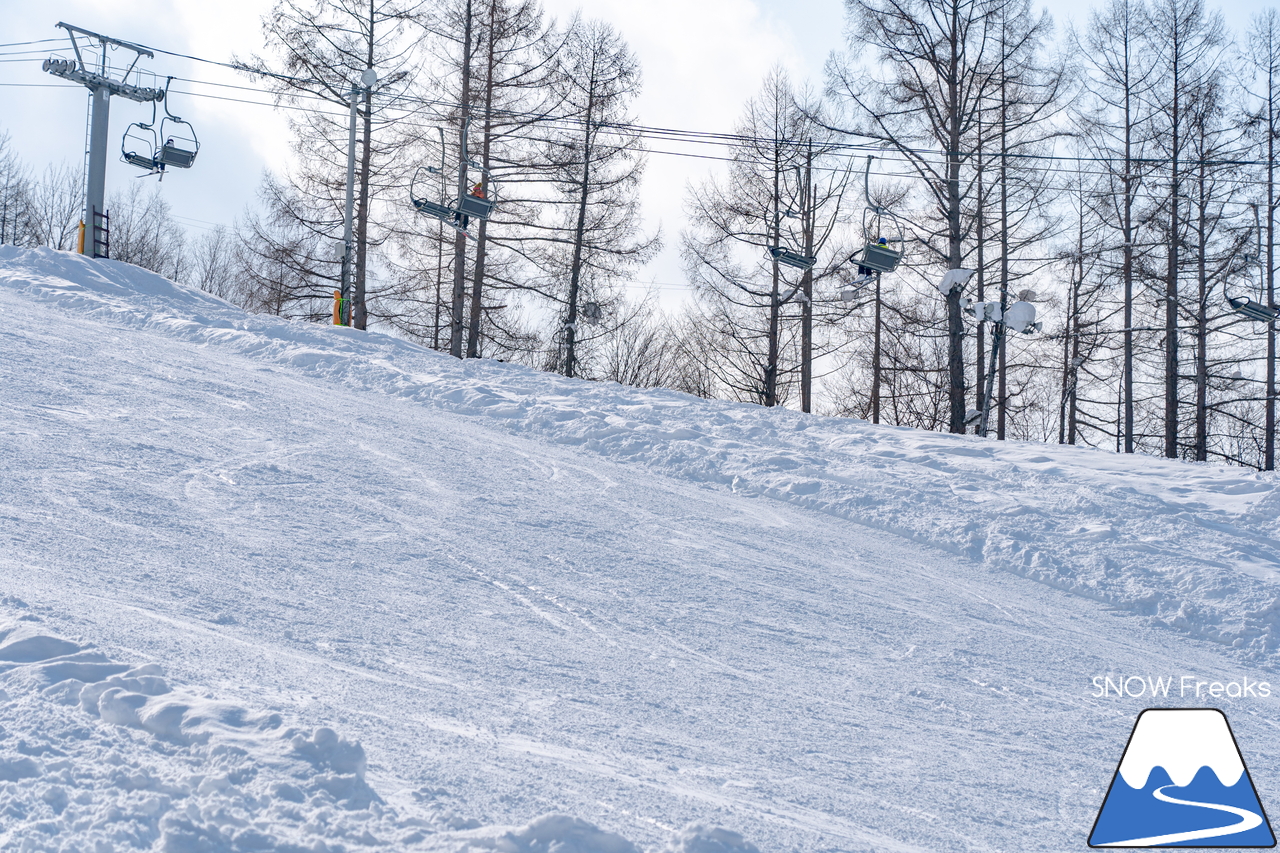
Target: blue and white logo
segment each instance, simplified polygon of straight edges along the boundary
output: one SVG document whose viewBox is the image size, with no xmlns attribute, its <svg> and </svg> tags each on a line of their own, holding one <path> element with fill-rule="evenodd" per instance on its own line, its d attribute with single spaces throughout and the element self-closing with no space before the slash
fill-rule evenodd
<svg viewBox="0 0 1280 853">
<path fill-rule="evenodd" d="M 1147 709 L 1140 714 L 1087 843 L 1092 847 L 1144 848 L 1153 847 L 1275 847 L 1276 840 L 1225 716 L 1217 709 Z"/>
</svg>

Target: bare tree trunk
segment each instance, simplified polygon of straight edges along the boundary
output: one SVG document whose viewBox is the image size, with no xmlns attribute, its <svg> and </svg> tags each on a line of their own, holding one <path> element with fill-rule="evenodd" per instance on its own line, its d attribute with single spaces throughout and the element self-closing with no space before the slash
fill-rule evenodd
<svg viewBox="0 0 1280 853">
<path fill-rule="evenodd" d="M 480 340 L 483 305 L 483 290 L 487 252 L 487 221 L 481 220 L 477 223 L 475 264 L 473 274 L 467 344 L 466 350 L 468 358 L 478 358 L 480 354 Z M 491 0 L 488 30 L 488 43 L 484 92 L 484 115 L 481 162 L 486 171 L 482 173 L 481 184 L 483 193 L 489 192 L 487 171 L 489 167 L 492 136 L 492 105 L 494 90 L 495 58 L 495 42 L 497 30 L 497 0 Z"/>
<path fill-rule="evenodd" d="M 590 142 L 590 132 L 591 110 L 589 105 L 587 113 L 587 138 L 584 142 L 583 174 L 577 214 L 568 298 L 568 314 L 565 327 L 566 345 L 565 375 L 573 378 L 576 365 L 576 327 L 578 316 L 578 305 L 581 283 L 582 256 L 591 173 Z"/>
<path fill-rule="evenodd" d="M 1058 440 L 1060 444 L 1067 443 L 1074 444 L 1075 420 L 1074 391 L 1077 380 L 1078 363 L 1074 361 L 1074 356 L 1078 355 L 1080 327 L 1079 320 L 1079 294 L 1083 279 L 1085 198 L 1083 184 L 1078 184 L 1077 240 L 1074 255 L 1072 280 L 1069 286 L 1068 305 L 1062 348 L 1062 374 Z"/>
<path fill-rule="evenodd" d="M 1275 182 L 1275 143 L 1277 122 L 1280 118 L 1275 115 L 1275 105 L 1277 100 L 1274 56 L 1273 52 L 1268 65 L 1266 89 L 1267 97 L 1266 111 L 1267 157 L 1266 179 L 1267 184 L 1266 263 L 1266 291 L 1268 307 L 1275 306 L 1275 283 L 1274 232 L 1276 205 Z M 1276 417 L 1276 374 L 1277 340 L 1275 322 L 1269 322 L 1267 329 L 1266 402 L 1264 436 L 1264 470 L 1275 470 Z"/>
<path fill-rule="evenodd" d="M 764 372 L 764 406 L 773 408 L 777 403 L 777 378 L 780 353 L 779 341 L 780 327 L 779 316 L 781 307 L 779 290 L 780 278 L 779 262 L 775 258 L 771 266 L 771 281 L 767 363 Z M 781 166 L 775 145 L 775 159 L 773 173 L 773 198 L 774 246 L 779 247 L 781 242 L 780 174 Z"/>
<path fill-rule="evenodd" d="M 874 321 L 873 344 L 872 383 L 871 403 L 872 423 L 880 424 L 882 344 L 881 337 L 882 322 L 881 305 L 881 274 L 876 271 L 874 282 Z"/>
<path fill-rule="evenodd" d="M 577 206 L 568 298 L 568 315 L 565 328 L 566 348 L 565 376 L 573 377 L 576 366 L 577 321 L 586 226 L 586 220 L 592 176 L 592 140 L 595 109 L 595 94 L 597 89 L 595 75 L 597 58 L 593 53 L 591 69 L 587 89 L 588 95 L 585 112 L 581 188 Z"/>
<path fill-rule="evenodd" d="M 1126 87 L 1125 98 L 1125 130 L 1123 226 L 1123 355 L 1122 378 L 1123 418 L 1122 430 L 1123 436 L 1123 452 L 1131 454 L 1135 452 L 1134 429 L 1134 382 L 1133 249 L 1134 234 L 1133 225 L 1132 125 L 1130 115 L 1130 90 Z"/>
<path fill-rule="evenodd" d="M 466 237 L 461 233 L 456 233 L 454 244 L 454 279 L 451 309 L 450 355 L 462 359 L 465 333 L 464 322 L 464 307 L 466 296 L 466 277 L 465 273 Z M 467 0 L 465 8 L 464 41 L 463 47 L 460 127 L 465 138 L 470 115 L 471 81 L 471 58 L 473 26 L 472 0 Z M 456 186 L 458 200 L 467 192 L 466 177 L 465 150 L 459 149 L 464 162 L 460 165 Z"/>
<path fill-rule="evenodd" d="M 960 39 L 959 2 L 951 2 L 951 25 L 949 42 L 950 60 L 947 70 L 948 119 L 947 187 L 948 261 L 950 269 L 961 268 L 963 259 L 960 180 L 962 135 L 961 95 L 958 74 L 960 64 Z M 949 427 L 950 433 L 963 433 L 965 429 L 965 385 L 963 351 L 964 328 L 960 304 L 960 292 L 958 288 L 950 291 L 946 298 L 948 338 Z"/>
<path fill-rule="evenodd" d="M 1000 268 L 1000 303 L 1002 314 L 1009 307 L 1009 222 L 1008 157 L 1007 94 L 1003 59 L 1001 63 L 1000 108 L 1000 249 L 1001 253 Z M 1002 344 L 999 348 L 997 407 L 997 439 L 1002 441 L 1006 439 L 1007 411 L 1007 329 L 1001 333 Z"/>
<path fill-rule="evenodd" d="M 802 313 L 801 390 L 802 402 L 802 411 L 809 414 L 812 410 L 811 392 L 812 388 L 813 332 L 813 269 L 806 269 L 803 275 L 801 284 L 803 296 Z M 810 141 L 806 154 L 804 185 L 801 202 L 802 227 L 804 236 L 804 254 L 808 257 L 812 257 L 814 252 L 814 225 L 810 194 L 812 174 L 812 145 Z"/>
<path fill-rule="evenodd" d="M 1164 455 L 1168 458 L 1178 458 L 1178 367 L 1179 363 L 1178 340 L 1178 310 L 1179 182 L 1176 152 L 1170 166 L 1172 172 L 1169 219 L 1170 231 L 1167 248 L 1167 265 L 1165 295 L 1165 362 L 1164 413 Z M 1173 132 L 1174 152 L 1178 150 L 1178 130 L 1176 126 Z M 1178 95 L 1175 94 L 1174 116 L 1176 125 Z"/>
<path fill-rule="evenodd" d="M 367 87 L 364 94 L 363 138 L 361 146 L 359 187 L 356 214 L 356 251 L 352 311 L 352 322 L 355 328 L 363 330 L 367 328 L 368 313 L 366 304 L 368 257 L 368 239 L 370 212 L 370 170 L 372 155 L 372 92 Z M 373 61 L 371 39 L 369 53 L 370 68 Z"/>
<path fill-rule="evenodd" d="M 1195 340 L 1195 397 L 1194 456 L 1197 461 L 1206 461 L 1208 450 L 1207 396 L 1208 384 L 1208 356 L 1207 352 L 1208 334 L 1208 285 L 1205 253 L 1207 238 L 1206 205 L 1205 193 L 1206 167 L 1203 161 L 1199 167 L 1199 207 L 1197 221 L 1197 234 L 1200 250 L 1197 254 L 1197 298 Z"/>
<path fill-rule="evenodd" d="M 976 270 L 976 302 L 985 302 L 986 271 L 985 266 L 986 219 L 985 210 L 985 189 L 984 185 L 985 165 L 984 161 L 982 123 L 979 116 L 977 137 L 979 150 L 976 154 L 976 195 L 978 200 L 975 233 L 977 257 Z M 985 381 L 985 348 L 986 344 L 985 325 L 979 321 L 976 331 L 975 364 L 975 408 L 981 412 L 984 407 Z M 975 424 L 975 434 L 981 428 Z"/>
<path fill-rule="evenodd" d="M 1181 111 L 1183 42 L 1182 21 L 1179 14 L 1179 9 L 1175 8 L 1171 17 L 1172 39 L 1170 84 L 1172 98 L 1168 111 L 1171 143 L 1170 150 L 1169 232 L 1167 236 L 1167 261 L 1165 295 L 1164 455 L 1168 458 L 1177 458 L 1179 449 L 1178 396 L 1179 389 L 1178 286 L 1180 231 L 1180 179 L 1179 158 L 1181 154 L 1183 116 Z"/>
</svg>

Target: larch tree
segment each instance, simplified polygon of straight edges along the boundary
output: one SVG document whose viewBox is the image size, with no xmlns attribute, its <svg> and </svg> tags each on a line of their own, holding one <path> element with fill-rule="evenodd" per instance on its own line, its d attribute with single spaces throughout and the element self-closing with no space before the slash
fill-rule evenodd
<svg viewBox="0 0 1280 853">
<path fill-rule="evenodd" d="M 923 242 L 929 256 L 921 268 L 964 269 L 972 251 L 971 222 L 977 188 L 972 164 L 978 127 L 997 80 L 999 44 L 993 33 L 1003 5 L 999 0 L 845 0 L 850 19 L 850 54 L 828 63 L 829 92 L 851 105 L 854 123 L 848 132 L 878 141 L 895 152 L 919 180 L 928 198 L 928 217 L 914 236 Z M 947 428 L 953 433 L 964 433 L 966 421 L 965 335 L 958 287 L 945 296 Z"/>
<path fill-rule="evenodd" d="M 1099 225 L 1098 242 L 1107 249 L 1100 257 L 1104 275 L 1119 282 L 1121 291 L 1121 359 L 1120 415 L 1116 426 L 1122 452 L 1133 453 L 1137 446 L 1135 430 L 1135 359 L 1137 342 L 1135 303 L 1137 282 L 1136 253 L 1144 220 L 1141 192 L 1150 169 L 1148 154 L 1152 146 L 1154 116 L 1151 95 L 1158 71 L 1147 41 L 1147 12 L 1142 0 L 1110 0 L 1100 9 L 1092 11 L 1085 35 L 1072 39 L 1078 54 L 1084 58 L 1084 83 L 1087 97 L 1080 100 L 1076 115 L 1088 153 L 1096 159 L 1103 176 L 1097 209 Z"/>
<path fill-rule="evenodd" d="M 1228 43 L 1220 14 L 1207 12 L 1201 0 L 1155 0 L 1148 19 L 1151 42 L 1158 58 L 1159 68 L 1152 94 L 1155 104 L 1156 132 L 1153 137 L 1161 166 L 1155 176 L 1164 190 L 1160 214 L 1153 222 L 1161 239 L 1164 267 L 1147 270 L 1161 284 L 1164 316 L 1163 375 L 1163 454 L 1170 459 L 1180 456 L 1180 385 L 1182 362 L 1180 347 L 1180 284 L 1188 258 L 1185 249 L 1189 235 L 1190 215 L 1186 190 L 1194 97 L 1208 85 L 1223 60 Z"/>
<path fill-rule="evenodd" d="M 1280 139 L 1280 13 L 1272 6 L 1253 17 L 1247 36 L 1245 57 L 1250 85 L 1245 86 L 1253 95 L 1246 128 L 1253 142 L 1252 151 L 1255 159 L 1262 161 L 1261 177 L 1264 187 L 1262 206 L 1265 215 L 1261 222 L 1263 250 L 1257 260 L 1263 271 L 1263 295 L 1268 306 L 1276 306 L 1275 279 L 1275 223 L 1280 197 L 1276 184 L 1277 143 Z M 1277 344 L 1275 323 L 1269 323 L 1266 332 L 1265 411 L 1263 450 L 1263 470 L 1275 470 L 1277 378 L 1276 373 Z"/>
<path fill-rule="evenodd" d="M 768 74 L 759 95 L 750 101 L 736 131 L 744 140 L 735 150 L 726 181 L 709 180 L 690 188 L 687 203 L 689 226 L 682 239 L 685 266 L 705 308 L 704 319 L 723 341 L 717 371 L 719 380 L 731 396 L 773 407 L 784 402 L 789 387 L 805 371 L 805 304 L 815 283 L 849 270 L 850 254 L 838 245 L 842 198 L 848 182 L 847 166 L 827 162 L 838 149 L 837 135 L 814 119 L 815 110 L 799 102 L 786 74 L 777 68 Z M 784 267 L 779 258 L 784 251 L 817 261 L 809 268 Z M 848 309 L 831 308 L 832 312 L 843 317 Z"/>
<path fill-rule="evenodd" d="M 296 165 L 277 186 L 264 186 L 263 200 L 277 229 L 263 229 L 255 235 L 263 255 L 289 262 L 284 247 L 296 240 L 308 246 L 307 256 L 330 268 L 347 263 L 351 271 L 351 323 L 364 330 L 369 318 L 371 251 L 387 237 L 374 212 L 380 198 L 402 188 L 401 175 L 393 166 L 407 139 L 395 126 L 411 113 L 398 102 L 412 80 L 416 53 L 415 30 L 408 25 L 421 8 L 421 0 L 279 0 L 263 21 L 264 38 L 275 61 L 256 56 L 240 65 L 272 88 L 280 104 L 292 107 L 289 118 L 298 153 Z M 357 100 L 358 121 L 353 228 L 354 259 L 330 248 L 340 242 L 344 223 L 350 107 Z M 311 293 L 322 297 L 334 274 L 317 276 L 316 263 L 295 267 L 296 278 L 314 282 Z M 376 87 L 365 87 L 361 75 L 371 67 L 378 73 Z"/>
<path fill-rule="evenodd" d="M 641 232 L 639 190 L 645 164 L 644 146 L 628 108 L 640 91 L 640 65 L 617 32 L 603 21 L 572 20 L 557 58 L 555 81 L 557 121 L 545 131 L 547 139 L 540 155 L 542 173 L 552 189 L 541 206 L 538 263 L 547 282 L 547 294 L 556 302 L 557 343 L 554 367 L 570 377 L 580 372 L 580 344 L 589 323 L 602 328 L 605 335 L 617 329 L 619 317 L 610 318 L 611 308 L 620 306 L 614 290 L 659 248 L 659 238 Z M 582 312 L 587 303 L 592 311 Z"/>
</svg>

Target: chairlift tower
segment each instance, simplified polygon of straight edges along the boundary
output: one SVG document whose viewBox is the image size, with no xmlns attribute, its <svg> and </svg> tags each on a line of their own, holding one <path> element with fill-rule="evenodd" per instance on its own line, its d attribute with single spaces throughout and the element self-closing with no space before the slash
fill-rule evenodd
<svg viewBox="0 0 1280 853">
<path fill-rule="evenodd" d="M 68 33 L 76 61 L 54 58 L 45 60 L 42 70 L 87 87 L 91 96 L 91 111 L 84 216 L 81 225 L 80 252 L 97 257 L 99 221 L 105 214 L 105 176 L 108 144 L 109 98 L 114 94 L 140 103 L 157 102 L 164 97 L 163 89 L 135 86 L 128 81 L 141 57 L 154 58 L 153 52 L 144 47 L 89 31 L 60 21 L 57 25 Z M 117 77 L 112 74 L 107 58 L 107 47 L 123 48 L 136 54 L 127 69 Z M 82 52 L 77 35 L 98 43 L 98 57 L 96 67 L 92 67 Z M 87 230 L 92 239 L 84 239 Z"/>
</svg>

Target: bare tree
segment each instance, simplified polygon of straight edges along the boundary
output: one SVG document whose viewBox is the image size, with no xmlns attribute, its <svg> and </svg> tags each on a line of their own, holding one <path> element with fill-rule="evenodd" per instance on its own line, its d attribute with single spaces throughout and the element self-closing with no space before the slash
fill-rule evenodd
<svg viewBox="0 0 1280 853">
<path fill-rule="evenodd" d="M 127 190 L 113 193 L 108 202 L 110 217 L 110 255 L 112 259 L 140 266 L 175 280 L 184 278 L 185 268 L 186 232 L 174 223 L 169 203 L 163 198 L 159 184 L 151 184 L 148 190 L 143 183 L 135 181 L 129 184 Z"/>
<path fill-rule="evenodd" d="M 1121 413 L 1118 429 L 1121 448 L 1126 454 L 1135 452 L 1135 289 L 1136 277 L 1135 254 L 1140 239 L 1141 211 L 1140 192 L 1150 167 L 1146 156 L 1154 130 L 1151 92 L 1157 73 L 1153 52 L 1147 48 L 1147 11 L 1141 0 L 1110 0 L 1105 7 L 1092 13 L 1085 38 L 1072 40 L 1086 65 L 1085 85 L 1088 96 L 1077 111 L 1087 144 L 1105 175 L 1098 211 L 1101 244 L 1108 249 L 1101 256 L 1103 267 L 1120 280 L 1122 295 Z M 1110 259 L 1119 253 L 1119 263 Z"/>
<path fill-rule="evenodd" d="M 61 250 L 73 250 L 77 248 L 79 224 L 83 211 L 83 172 L 63 165 L 48 165 L 39 180 L 31 183 L 26 200 L 26 223 L 31 243 Z"/>
<path fill-rule="evenodd" d="M 286 203 L 269 213 L 276 221 L 293 218 L 298 226 L 338 242 L 344 219 L 349 109 L 353 98 L 360 100 L 355 184 L 354 243 L 351 319 L 354 327 L 365 329 L 369 315 L 371 251 L 387 237 L 373 210 L 380 197 L 401 186 L 401 175 L 390 168 L 405 139 L 394 126 L 407 115 L 397 102 L 411 81 L 416 42 L 407 25 L 417 11 L 419 0 L 279 0 L 263 21 L 264 36 L 278 63 L 256 56 L 242 65 L 273 88 L 282 105 L 313 107 L 318 98 L 340 110 L 303 109 L 290 112 L 290 123 L 299 151 L 298 167 L 285 178 L 287 191 L 264 193 L 266 203 Z M 377 92 L 361 83 L 362 72 L 371 68 L 378 72 Z M 289 261 L 284 245 L 264 248 L 261 253 L 276 255 L 283 264 Z M 294 278 L 311 276 L 310 260 L 307 267 L 297 266 Z M 260 242 L 271 239 L 270 230 L 255 234 Z M 329 258 L 328 265 L 342 265 L 341 256 Z"/>
<path fill-rule="evenodd" d="M 185 281 L 204 291 L 232 302 L 239 302 L 242 295 L 241 271 L 236 250 L 237 244 L 235 234 L 225 226 L 219 225 L 204 233 L 191 245 Z"/>
<path fill-rule="evenodd" d="M 31 182 L 28 172 L 12 149 L 8 134 L 0 134 L 0 244 L 27 245 L 32 237 L 28 211 L 30 203 Z"/>
<path fill-rule="evenodd" d="M 1206 12 L 1202 0 L 1155 0 L 1150 16 L 1149 33 L 1161 64 L 1153 94 L 1158 106 L 1155 113 L 1158 131 L 1154 138 L 1164 166 L 1158 176 L 1165 189 L 1162 217 L 1155 222 L 1162 235 L 1165 265 L 1162 274 L 1164 309 L 1164 383 L 1163 446 L 1165 457 L 1176 458 L 1179 454 L 1179 383 L 1181 370 L 1179 317 L 1180 281 L 1184 265 L 1184 247 L 1187 243 L 1189 216 L 1184 186 L 1187 179 L 1184 161 L 1188 159 L 1194 93 L 1204 90 L 1218 70 L 1228 43 L 1220 15 Z"/>
<path fill-rule="evenodd" d="M 1000 0 L 845 0 L 850 18 L 850 56 L 828 63 L 829 91 L 852 105 L 855 123 L 848 131 L 880 141 L 893 149 L 921 181 L 930 201 L 928 222 L 916 235 L 930 251 L 926 265 L 956 270 L 965 266 L 971 247 L 966 247 L 976 183 L 971 164 L 975 138 L 985 105 L 998 81 L 998 42 L 991 29 L 1002 19 Z M 965 429 L 964 329 L 958 288 L 946 295 L 946 369 L 949 431 L 959 433 Z"/>
<path fill-rule="evenodd" d="M 305 205 L 294 186 L 265 175 L 260 190 L 261 212 L 249 211 L 237 233 L 236 254 L 242 271 L 240 300 L 243 306 L 253 311 L 320 321 L 330 316 L 332 296 L 340 281 L 341 245 L 332 238 L 331 223 L 309 221 L 298 213 Z"/>
<path fill-rule="evenodd" d="M 1253 151 L 1264 161 L 1263 178 L 1265 182 L 1264 256 L 1257 259 L 1263 266 L 1266 305 L 1276 305 L 1275 280 L 1275 221 L 1280 198 L 1276 190 L 1276 167 L 1277 143 L 1280 139 L 1280 17 L 1275 8 L 1268 8 L 1254 17 L 1248 33 L 1246 60 L 1252 76 L 1254 103 L 1246 127 L 1254 141 Z M 1275 470 L 1276 420 L 1276 366 L 1277 348 L 1275 323 L 1270 323 L 1267 329 L 1263 469 Z"/>
<path fill-rule="evenodd" d="M 813 283 L 835 276 L 849 264 L 849 252 L 838 244 L 838 229 L 843 220 L 840 204 L 848 179 L 847 167 L 821 168 L 836 150 L 835 135 L 814 119 L 815 111 L 801 106 L 784 71 L 776 69 L 767 75 L 760 94 L 749 102 L 737 132 L 746 140 L 735 152 L 726 182 L 710 180 L 690 189 L 688 204 L 690 226 L 683 238 L 684 263 L 704 305 L 703 319 L 723 336 L 724 355 L 718 377 L 731 396 L 773 406 L 784 402 L 789 386 L 804 369 L 805 303 L 812 302 Z M 842 307 L 830 306 L 837 318 L 848 312 Z M 782 259 L 792 260 L 785 273 Z"/>
<path fill-rule="evenodd" d="M 617 32 L 603 22 L 573 20 L 559 55 L 555 80 L 561 122 L 549 132 L 545 150 L 545 173 L 554 190 L 542 206 L 543 247 L 537 261 L 548 279 L 546 293 L 564 308 L 555 319 L 561 325 L 563 357 L 558 366 L 569 377 L 578 371 L 578 343 L 591 322 L 606 335 L 620 324 L 605 321 L 615 300 L 611 287 L 650 258 L 659 246 L 659 237 L 641 234 L 638 190 L 644 167 L 644 145 L 637 132 L 628 128 L 634 120 L 627 110 L 640 89 L 639 65 Z M 592 305 L 588 317 L 581 313 L 583 303 Z"/>
</svg>

